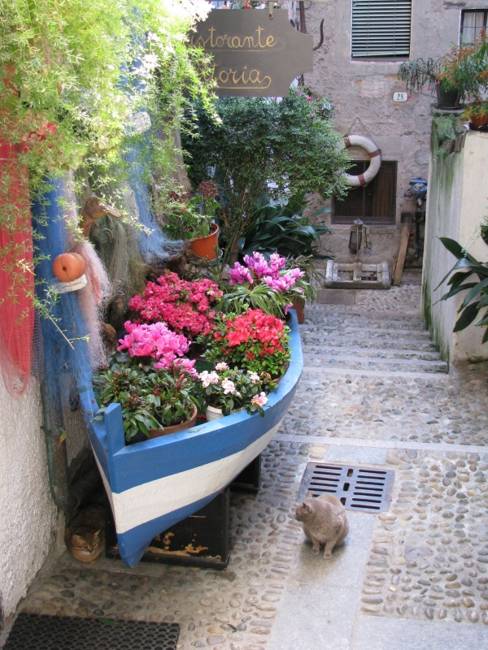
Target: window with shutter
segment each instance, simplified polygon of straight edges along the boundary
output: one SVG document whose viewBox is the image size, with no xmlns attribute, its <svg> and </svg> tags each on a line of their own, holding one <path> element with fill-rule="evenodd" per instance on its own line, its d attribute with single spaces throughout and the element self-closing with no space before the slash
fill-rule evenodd
<svg viewBox="0 0 488 650">
<path fill-rule="evenodd" d="M 387 57 L 408 57 L 410 53 L 411 20 L 412 0 L 352 0 L 352 58 Z"/>
</svg>

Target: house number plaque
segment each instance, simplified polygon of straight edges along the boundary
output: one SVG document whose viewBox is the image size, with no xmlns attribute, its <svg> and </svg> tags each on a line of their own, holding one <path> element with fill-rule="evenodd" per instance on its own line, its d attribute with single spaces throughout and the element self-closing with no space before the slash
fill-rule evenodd
<svg viewBox="0 0 488 650">
<path fill-rule="evenodd" d="M 203 48 L 214 57 L 216 90 L 218 96 L 283 96 L 287 94 L 291 81 L 301 73 L 311 71 L 313 66 L 313 37 L 297 31 L 289 23 L 287 10 L 274 10 L 271 18 L 266 10 L 212 10 L 206 21 L 198 23 L 196 32 L 191 37 L 192 44 Z"/>
</svg>

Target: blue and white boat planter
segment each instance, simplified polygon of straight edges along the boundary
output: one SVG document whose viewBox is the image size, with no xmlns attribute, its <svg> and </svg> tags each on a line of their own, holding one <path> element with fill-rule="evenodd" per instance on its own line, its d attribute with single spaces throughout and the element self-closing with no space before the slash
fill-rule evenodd
<svg viewBox="0 0 488 650">
<path fill-rule="evenodd" d="M 90 425 L 91 442 L 113 512 L 120 556 L 127 565 L 134 566 L 141 558 L 146 548 L 154 537 L 204 507 L 265 449 L 276 431 L 294 395 L 303 367 L 303 358 L 296 314 L 292 310 L 290 325 L 290 365 L 275 390 L 271 392 L 263 416 L 242 411 L 181 431 L 130 445 L 125 444 L 121 406 L 113 403 L 106 409 L 103 420 L 92 419 Z"/>
</svg>

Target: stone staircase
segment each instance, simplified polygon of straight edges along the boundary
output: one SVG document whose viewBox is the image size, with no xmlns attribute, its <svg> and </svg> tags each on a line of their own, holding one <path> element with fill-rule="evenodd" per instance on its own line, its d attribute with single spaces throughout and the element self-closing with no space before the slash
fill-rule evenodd
<svg viewBox="0 0 488 650">
<path fill-rule="evenodd" d="M 309 371 L 320 370 L 331 374 L 342 373 L 373 375 L 382 374 L 414 377 L 420 374 L 445 375 L 448 371 L 448 364 L 442 360 L 438 351 L 432 342 L 423 322 L 416 312 L 399 314 L 395 312 L 370 312 L 366 313 L 359 308 L 315 304 L 307 307 L 305 324 L 301 326 L 301 333 L 304 346 L 305 366 Z"/>
</svg>

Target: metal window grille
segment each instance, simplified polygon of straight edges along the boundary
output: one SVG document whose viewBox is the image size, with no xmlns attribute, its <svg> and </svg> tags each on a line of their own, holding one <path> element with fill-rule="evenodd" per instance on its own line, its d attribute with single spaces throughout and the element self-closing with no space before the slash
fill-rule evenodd
<svg viewBox="0 0 488 650">
<path fill-rule="evenodd" d="M 383 57 L 409 57 L 410 51 L 412 0 L 352 0 L 352 58 Z"/>
<path fill-rule="evenodd" d="M 483 10 L 466 10 L 462 11 L 461 20 L 461 32 L 460 39 L 461 45 L 468 45 L 472 44 L 481 37 L 483 31 L 486 31 L 488 23 L 488 9 Z"/>
</svg>

